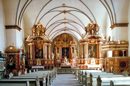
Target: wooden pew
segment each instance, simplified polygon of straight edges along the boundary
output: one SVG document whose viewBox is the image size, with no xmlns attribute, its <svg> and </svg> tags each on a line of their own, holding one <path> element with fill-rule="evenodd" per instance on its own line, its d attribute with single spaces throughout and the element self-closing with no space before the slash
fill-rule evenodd
<svg viewBox="0 0 130 86">
<path fill-rule="evenodd" d="M 4 79 L 0 80 L 0 84 L 1 84 L 0 86 L 2 86 L 2 85 L 5 86 L 7 86 L 3 84 L 6 84 L 6 82 L 11 83 L 12 86 L 17 86 L 19 84 L 20 84 L 24 86 L 29 86 L 30 83 L 31 85 L 32 86 L 39 86 L 39 84 L 42 86 L 50 86 L 55 78 L 56 78 L 57 73 L 57 69 L 55 67 L 53 70 L 49 72 L 47 71 L 41 71 L 28 73 L 25 75 L 21 75 L 12 77 L 12 75 L 10 79 Z M 17 85 L 14 85 L 16 84 L 17 82 Z M 9 86 L 9 85 L 10 84 L 6 85 Z M 15 82 L 16 80 L 16 83 Z"/>
<path fill-rule="evenodd" d="M 98 85 L 99 83 L 101 84 L 97 86 L 102 86 L 100 85 L 105 86 L 130 86 L 130 77 L 113 77 L 109 78 L 105 77 L 101 78 L 102 77 L 98 76 L 97 83 Z M 99 80 L 98 81 L 98 79 L 99 79 Z"/>
<path fill-rule="evenodd" d="M 86 72 L 85 71 L 82 71 L 80 70 L 78 71 L 78 79 L 80 83 L 82 83 L 82 84 L 87 86 L 88 84 L 87 83 L 89 83 L 90 84 L 90 86 L 93 86 L 93 84 L 97 84 L 96 80 L 99 74 L 103 78 L 103 77 L 106 77 L 106 78 L 111 78 L 111 77 L 123 77 L 123 75 L 113 75 L 112 73 L 106 73 L 107 72 L 95 71 L 95 70 L 86 70 Z M 110 83 L 110 80 L 109 80 L 109 83 Z M 87 76 L 87 78 L 85 76 Z M 87 72 L 87 73 L 86 73 Z M 90 72 L 91 72 L 91 73 Z M 108 76 L 109 75 L 109 76 Z M 99 80 L 99 79 L 98 79 Z M 93 82 L 94 81 L 94 82 Z"/>
</svg>

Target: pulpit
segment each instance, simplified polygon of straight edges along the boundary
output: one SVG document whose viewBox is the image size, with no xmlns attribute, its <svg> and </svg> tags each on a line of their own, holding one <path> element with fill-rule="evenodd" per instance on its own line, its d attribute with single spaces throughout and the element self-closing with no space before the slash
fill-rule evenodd
<svg viewBox="0 0 130 86">
<path fill-rule="evenodd" d="M 7 53 L 6 64 L 7 62 L 6 67 L 6 74 L 9 74 L 11 72 L 15 75 L 13 76 L 17 76 L 19 71 L 23 74 L 24 74 L 25 69 L 26 71 L 25 64 L 25 58 L 23 55 L 20 60 L 20 49 L 16 49 L 13 43 L 12 46 L 7 47 L 5 51 L 6 55 Z"/>
</svg>

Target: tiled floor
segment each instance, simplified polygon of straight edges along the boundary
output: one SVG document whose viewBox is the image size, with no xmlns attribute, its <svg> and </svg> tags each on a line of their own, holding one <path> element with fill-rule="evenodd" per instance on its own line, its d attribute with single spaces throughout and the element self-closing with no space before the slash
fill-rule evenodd
<svg viewBox="0 0 130 86">
<path fill-rule="evenodd" d="M 51 86 L 81 86 L 83 85 L 79 83 L 77 79 L 76 81 L 75 75 L 71 74 L 57 74 L 57 76 L 55 80 L 54 81 Z"/>
</svg>

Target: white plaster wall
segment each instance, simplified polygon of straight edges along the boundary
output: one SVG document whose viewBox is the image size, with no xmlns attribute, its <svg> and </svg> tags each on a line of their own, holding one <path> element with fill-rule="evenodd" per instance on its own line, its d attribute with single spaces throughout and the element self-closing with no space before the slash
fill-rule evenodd
<svg viewBox="0 0 130 86">
<path fill-rule="evenodd" d="M 116 13 L 117 23 L 128 23 L 128 14 L 129 0 L 118 0 L 118 2 L 117 4 L 117 0 L 113 0 Z M 114 41 L 120 40 L 124 40 L 128 41 L 128 27 L 115 27 L 112 31 L 112 37 Z"/>
<path fill-rule="evenodd" d="M 109 35 L 111 38 L 111 42 L 113 40 L 112 37 L 112 31 L 110 27 L 111 26 L 110 21 L 110 19 L 108 15 L 106 15 L 106 19 L 107 17 L 106 22 L 106 39 L 108 40 Z"/>
<path fill-rule="evenodd" d="M 12 45 L 13 42 L 16 47 L 16 31 L 18 30 L 14 29 L 6 29 L 6 45 L 7 47 L 11 45 Z"/>
<path fill-rule="evenodd" d="M 17 8 L 18 2 L 20 0 L 2 0 L 4 8 L 5 18 L 5 25 L 14 25 L 15 24 L 15 20 Z"/>
<path fill-rule="evenodd" d="M 22 34 L 22 30 L 20 31 L 17 30 L 16 33 L 16 48 L 19 49 L 23 44 Z"/>
<path fill-rule="evenodd" d="M 19 32 L 17 29 L 16 34 L 16 48 L 18 49 L 23 45 L 24 47 L 24 24 L 22 20 L 21 26 L 21 30 Z"/>
<path fill-rule="evenodd" d="M 128 12 L 129 4 L 129 0 L 113 0 L 114 6 L 116 13 L 117 23 L 127 23 L 128 21 Z"/>
<path fill-rule="evenodd" d="M 0 51 L 4 52 L 4 51 L 6 47 L 6 34 L 4 24 L 4 14 L 3 9 L 2 0 L 0 0 Z"/>
<path fill-rule="evenodd" d="M 124 40 L 128 41 L 128 27 L 115 27 L 112 31 L 112 37 L 114 41 L 120 40 Z"/>
<path fill-rule="evenodd" d="M 23 30 L 19 31 L 16 29 L 7 29 L 6 32 L 6 41 L 7 41 L 6 45 L 7 47 L 11 45 L 12 45 L 13 42 L 15 46 L 18 50 L 23 44 L 23 40 L 24 40 L 23 34 L 24 36 Z"/>
</svg>

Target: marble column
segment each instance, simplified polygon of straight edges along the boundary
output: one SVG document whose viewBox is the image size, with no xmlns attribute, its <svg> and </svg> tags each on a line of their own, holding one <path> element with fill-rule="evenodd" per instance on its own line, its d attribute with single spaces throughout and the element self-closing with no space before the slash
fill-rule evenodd
<svg viewBox="0 0 130 86">
<path fill-rule="evenodd" d="M 32 43 L 29 44 L 30 48 L 30 59 L 34 58 L 33 57 L 32 50 L 33 52 Z"/>
<path fill-rule="evenodd" d="M 51 55 L 50 57 L 51 53 L 51 44 L 48 44 L 48 59 L 51 59 Z"/>
<path fill-rule="evenodd" d="M 80 58 L 83 59 L 83 44 L 80 44 Z"/>
<path fill-rule="evenodd" d="M 84 48 L 84 54 L 85 56 L 83 57 L 88 58 L 88 43 L 85 43 Z"/>
<path fill-rule="evenodd" d="M 55 47 L 55 57 L 57 60 L 57 47 Z"/>
</svg>

